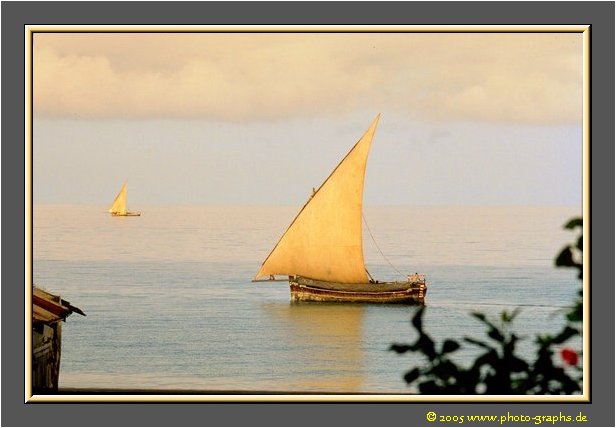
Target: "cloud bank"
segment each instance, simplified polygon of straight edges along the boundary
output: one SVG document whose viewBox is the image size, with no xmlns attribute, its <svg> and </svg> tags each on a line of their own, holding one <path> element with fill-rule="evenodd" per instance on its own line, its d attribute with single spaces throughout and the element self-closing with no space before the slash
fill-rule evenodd
<svg viewBox="0 0 616 428">
<path fill-rule="evenodd" d="M 184 118 L 230 121 L 257 121 L 344 114 L 359 110 L 395 112 L 416 119 L 438 121 L 461 120 L 542 124 L 580 123 L 582 111 L 582 42 L 580 34 L 480 34 L 298 33 L 104 34 L 55 34 L 37 33 L 34 38 L 34 113 L 43 117 L 122 118 Z"/>
</svg>

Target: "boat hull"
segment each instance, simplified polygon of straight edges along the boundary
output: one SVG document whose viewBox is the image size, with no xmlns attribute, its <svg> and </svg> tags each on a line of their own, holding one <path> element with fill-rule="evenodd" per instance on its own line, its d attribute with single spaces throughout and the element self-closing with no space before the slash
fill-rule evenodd
<svg viewBox="0 0 616 428">
<path fill-rule="evenodd" d="M 138 213 L 127 213 L 123 214 L 115 213 L 110 214 L 115 217 L 126 217 L 139 216 L 142 214 Z"/>
<path fill-rule="evenodd" d="M 424 304 L 427 288 L 425 282 L 399 282 L 356 284 L 344 284 L 320 281 L 298 277 L 289 279 L 292 302 L 308 301 L 319 302 L 373 303 L 400 304 Z"/>
</svg>

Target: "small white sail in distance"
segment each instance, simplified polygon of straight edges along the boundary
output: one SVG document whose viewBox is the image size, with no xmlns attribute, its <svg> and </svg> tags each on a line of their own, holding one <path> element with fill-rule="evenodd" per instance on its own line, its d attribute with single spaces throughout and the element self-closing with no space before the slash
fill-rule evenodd
<svg viewBox="0 0 616 428">
<path fill-rule="evenodd" d="M 369 282 L 364 262 L 362 235 L 362 211 L 364 182 L 367 159 L 375 131 L 380 117 L 380 113 L 365 133 L 343 159 L 300 211 L 264 262 L 254 280 L 272 275 L 295 275 L 325 281 L 354 284 Z"/>
</svg>

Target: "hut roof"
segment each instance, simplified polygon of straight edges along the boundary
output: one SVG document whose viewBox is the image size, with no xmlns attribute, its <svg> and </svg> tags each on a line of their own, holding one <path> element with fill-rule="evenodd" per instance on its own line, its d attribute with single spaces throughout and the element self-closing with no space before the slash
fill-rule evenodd
<svg viewBox="0 0 616 428">
<path fill-rule="evenodd" d="M 32 314 L 33 318 L 33 324 L 35 325 L 39 323 L 51 324 L 66 319 L 66 317 L 74 312 L 85 316 L 85 314 L 78 308 L 72 305 L 58 296 L 48 292 L 34 285 L 32 298 L 33 304 L 33 310 Z"/>
</svg>

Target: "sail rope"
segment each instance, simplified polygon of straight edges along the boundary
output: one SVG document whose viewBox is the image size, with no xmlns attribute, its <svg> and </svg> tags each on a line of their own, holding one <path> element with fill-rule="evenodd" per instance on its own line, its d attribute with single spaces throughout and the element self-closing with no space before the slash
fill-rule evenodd
<svg viewBox="0 0 616 428">
<path fill-rule="evenodd" d="M 385 255 L 380 248 L 374 237 L 368 224 L 363 213 L 362 214 L 363 221 L 370 236 L 377 249 L 383 258 L 397 273 L 403 277 L 404 277 L 404 274 L 393 265 Z"/>
</svg>

